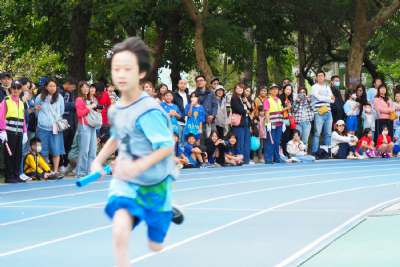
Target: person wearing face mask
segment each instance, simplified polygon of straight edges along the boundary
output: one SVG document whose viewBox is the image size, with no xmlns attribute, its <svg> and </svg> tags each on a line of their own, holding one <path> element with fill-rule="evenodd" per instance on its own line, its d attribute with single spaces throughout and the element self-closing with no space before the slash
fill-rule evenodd
<svg viewBox="0 0 400 267">
<path fill-rule="evenodd" d="M 331 77 L 331 89 L 332 93 L 335 98 L 335 102 L 331 103 L 331 108 L 333 120 L 333 123 L 336 123 L 336 121 L 345 119 L 345 113 L 343 108 L 344 104 L 344 100 L 340 91 L 341 82 L 340 84 L 340 77 L 337 75 L 335 75 Z"/>
<path fill-rule="evenodd" d="M 39 179 L 52 180 L 59 178 L 55 173 L 51 172 L 51 170 L 49 166 L 42 155 L 40 154 L 42 149 L 42 145 L 40 139 L 35 137 L 31 139 L 30 144 L 30 149 L 29 153 L 25 156 L 24 163 L 24 174 L 34 180 L 41 180 Z"/>
<path fill-rule="evenodd" d="M 346 121 L 346 126 L 349 134 L 350 134 L 354 135 L 358 128 L 358 118 L 360 111 L 360 105 L 361 104 L 356 101 L 357 97 L 356 93 L 354 91 L 349 97 L 344 106 L 344 110 L 347 116 Z"/>
<path fill-rule="evenodd" d="M 363 106 L 362 116 L 363 128 L 363 130 L 367 129 L 371 129 L 372 133 L 372 136 L 375 136 L 375 122 L 377 118 L 376 112 L 372 109 L 371 104 L 367 103 Z"/>
</svg>

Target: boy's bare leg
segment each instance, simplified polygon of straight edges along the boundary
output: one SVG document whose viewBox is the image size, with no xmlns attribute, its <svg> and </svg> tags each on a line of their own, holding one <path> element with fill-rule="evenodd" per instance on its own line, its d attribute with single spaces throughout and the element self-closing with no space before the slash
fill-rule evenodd
<svg viewBox="0 0 400 267">
<path fill-rule="evenodd" d="M 129 211 L 122 209 L 118 209 L 113 218 L 112 234 L 113 236 L 113 245 L 114 253 L 116 261 L 116 267 L 130 267 L 130 261 L 128 252 L 130 235 L 132 230 L 133 220 L 132 216 L 127 212 Z"/>
<path fill-rule="evenodd" d="M 148 243 L 150 250 L 151 250 L 155 252 L 159 252 L 160 251 L 164 248 L 162 244 L 158 243 L 156 243 L 152 241 L 149 240 L 149 245 Z"/>
</svg>

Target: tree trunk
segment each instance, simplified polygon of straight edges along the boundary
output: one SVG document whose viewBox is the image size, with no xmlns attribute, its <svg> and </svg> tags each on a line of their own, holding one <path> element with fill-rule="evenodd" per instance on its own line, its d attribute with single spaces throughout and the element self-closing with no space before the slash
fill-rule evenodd
<svg viewBox="0 0 400 267">
<path fill-rule="evenodd" d="M 299 73 L 298 82 L 299 86 L 305 86 L 305 81 L 306 77 L 304 74 L 304 72 L 306 68 L 306 60 L 305 41 L 305 37 L 303 32 L 299 30 L 298 35 L 298 47 L 299 67 Z"/>
<path fill-rule="evenodd" d="M 373 79 L 378 78 L 380 77 L 380 73 L 378 73 L 377 67 L 370 59 L 368 55 L 368 53 L 365 53 L 363 61 L 364 61 L 364 65 L 366 69 L 372 77 Z"/>
<path fill-rule="evenodd" d="M 365 50 L 368 40 L 376 29 L 385 23 L 389 18 L 393 16 L 400 7 L 400 0 L 394 0 L 388 5 L 382 6 L 376 15 L 368 21 L 368 1 L 364 0 L 356 0 L 355 9 L 355 16 L 352 28 L 353 36 L 352 34 L 351 47 L 348 56 L 348 60 L 346 74 L 346 83 L 349 88 L 354 88 L 361 80 L 361 73 Z"/>
<path fill-rule="evenodd" d="M 70 77 L 79 80 L 85 80 L 87 75 L 85 66 L 86 60 L 86 55 L 88 31 L 90 23 L 92 13 L 92 9 L 93 5 L 92 0 L 80 0 L 73 9 L 72 14 L 71 24 L 70 43 L 70 54 L 67 61 L 68 63 L 68 73 Z"/>
<path fill-rule="evenodd" d="M 211 68 L 208 63 L 206 56 L 204 47 L 203 42 L 203 38 L 204 26 L 200 23 L 196 23 L 195 36 L 195 49 L 196 59 L 198 66 L 200 69 L 202 73 L 206 77 L 207 81 L 211 81 L 214 77 Z"/>
<path fill-rule="evenodd" d="M 163 55 L 164 55 L 165 48 L 165 44 L 167 39 L 168 33 L 166 30 L 160 29 L 158 26 L 156 29 L 157 33 L 156 47 L 153 50 L 153 56 L 154 60 L 153 63 L 152 68 L 148 77 L 149 80 L 154 84 L 156 84 L 158 79 L 158 71 L 160 67 Z"/>
<path fill-rule="evenodd" d="M 171 72 L 170 76 L 172 83 L 172 89 L 175 90 L 180 79 L 181 79 L 181 75 L 180 75 L 182 63 L 181 64 L 182 59 L 181 55 L 182 55 L 181 49 L 183 45 L 182 40 L 183 40 L 182 23 L 181 8 L 171 14 L 171 29 L 170 36 L 171 44 L 170 48 L 171 60 Z"/>
<path fill-rule="evenodd" d="M 207 14 L 208 10 L 208 1 L 206 0 L 203 1 L 203 8 L 202 12 L 199 12 L 196 7 L 192 0 L 181 0 L 184 6 L 186 11 L 195 25 L 195 40 L 194 38 L 195 46 L 195 53 L 197 64 L 201 71 L 209 82 L 214 76 L 210 67 L 207 60 L 204 47 L 203 38 L 204 28 L 203 21 Z"/>
<path fill-rule="evenodd" d="M 257 84 L 258 88 L 265 87 L 267 84 L 268 79 L 267 60 L 267 50 L 264 43 L 262 42 L 257 42 L 256 46 L 257 54 L 257 61 L 256 76 Z"/>
</svg>

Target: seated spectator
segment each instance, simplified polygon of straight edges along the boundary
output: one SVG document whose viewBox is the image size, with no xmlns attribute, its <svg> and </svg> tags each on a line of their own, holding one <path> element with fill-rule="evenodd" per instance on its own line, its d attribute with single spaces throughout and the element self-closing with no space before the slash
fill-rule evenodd
<svg viewBox="0 0 400 267">
<path fill-rule="evenodd" d="M 205 166 L 206 158 L 206 153 L 205 153 L 201 150 L 199 146 L 196 145 L 196 139 L 194 135 L 190 133 L 190 134 L 187 135 L 187 142 L 184 147 L 184 155 L 188 158 L 189 164 L 190 164 L 194 167 L 203 167 Z"/>
<path fill-rule="evenodd" d="M 32 138 L 30 142 L 30 149 L 29 153 L 25 156 L 24 163 L 24 174 L 35 180 L 45 179 L 46 180 L 59 179 L 60 177 L 56 173 L 52 172 L 49 166 L 41 154 L 40 154 L 42 147 L 40 139 L 36 138 Z"/>
<path fill-rule="evenodd" d="M 206 141 L 206 152 L 208 156 L 208 161 L 210 164 L 219 165 L 223 165 L 224 163 L 224 152 L 225 142 L 219 137 L 217 132 L 216 131 L 212 131 L 209 137 Z"/>
<path fill-rule="evenodd" d="M 187 168 L 191 167 L 193 166 L 189 166 L 189 162 L 188 158 L 184 155 L 184 151 L 182 147 L 180 146 L 179 141 L 179 137 L 176 132 L 175 134 L 174 132 L 175 148 L 174 152 L 175 154 L 175 161 L 179 169 L 186 167 Z"/>
<path fill-rule="evenodd" d="M 193 134 L 196 140 L 196 141 L 200 141 L 201 136 L 203 127 L 206 119 L 206 115 L 205 110 L 203 106 L 199 104 L 198 99 L 198 98 L 195 93 L 191 93 L 190 98 L 191 102 L 185 106 L 185 115 L 187 116 L 187 120 L 183 131 L 183 134 L 186 141 L 188 134 Z"/>
<path fill-rule="evenodd" d="M 293 129 L 292 135 L 292 139 L 288 142 L 287 147 L 287 151 L 292 160 L 296 162 L 310 162 L 315 161 L 315 157 L 310 155 L 307 155 L 307 147 L 301 140 L 300 133 L 297 129 Z"/>
<path fill-rule="evenodd" d="M 379 152 L 383 159 L 384 158 L 390 158 L 392 157 L 393 149 L 394 145 L 389 134 L 389 129 L 387 126 L 383 126 L 381 134 L 378 136 L 377 143 L 376 147 L 378 152 Z"/>
<path fill-rule="evenodd" d="M 355 147 L 358 140 L 356 136 L 348 134 L 345 128 L 345 122 L 342 120 L 338 120 L 335 125 L 335 129 L 332 134 L 331 141 L 331 152 L 334 157 L 338 159 L 356 159 L 355 152 Z"/>
<path fill-rule="evenodd" d="M 356 151 L 356 155 L 361 158 L 373 158 L 377 156 L 375 145 L 373 139 L 373 132 L 370 128 L 366 128 L 365 130 L 364 128 L 363 134 L 358 143 Z"/>
<path fill-rule="evenodd" d="M 225 152 L 225 161 L 226 165 L 230 165 L 235 166 L 244 164 L 243 163 L 243 155 L 239 154 L 239 152 L 237 146 L 237 140 L 236 136 L 232 133 L 228 135 L 228 141 L 226 145 Z"/>
</svg>

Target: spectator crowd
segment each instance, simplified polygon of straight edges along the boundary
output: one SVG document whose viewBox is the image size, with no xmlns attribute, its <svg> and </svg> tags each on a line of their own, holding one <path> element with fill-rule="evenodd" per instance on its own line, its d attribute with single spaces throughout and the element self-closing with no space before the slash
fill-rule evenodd
<svg viewBox="0 0 400 267">
<path fill-rule="evenodd" d="M 158 101 L 171 120 L 177 166 L 183 168 L 234 166 L 245 164 L 263 163 L 268 164 L 281 163 L 311 162 L 317 159 L 335 158 L 340 159 L 362 159 L 380 157 L 388 158 L 400 156 L 400 91 L 392 90 L 379 77 L 373 80 L 371 88 L 366 89 L 362 83 L 353 90 L 341 90 L 342 86 L 339 76 L 332 76 L 328 82 L 324 71 L 317 71 L 315 84 L 308 90 L 304 87 L 295 88 L 287 78 L 280 84 L 254 89 L 239 82 L 231 91 L 225 90 L 217 77 L 208 84 L 204 75 L 195 77 L 196 89 L 189 93 L 187 80 L 181 80 L 171 88 L 161 83 L 157 88 L 149 81 L 142 84 L 143 90 Z M 4 72 L 0 74 L 0 166 L 8 183 L 14 183 L 44 179 L 60 179 L 66 176 L 81 177 L 87 175 L 98 150 L 110 136 L 110 127 L 106 111 L 118 100 L 118 92 L 113 85 L 102 82 L 91 83 L 69 79 L 61 81 L 45 77 L 35 83 L 27 78 L 14 79 L 10 73 Z"/>
</svg>

